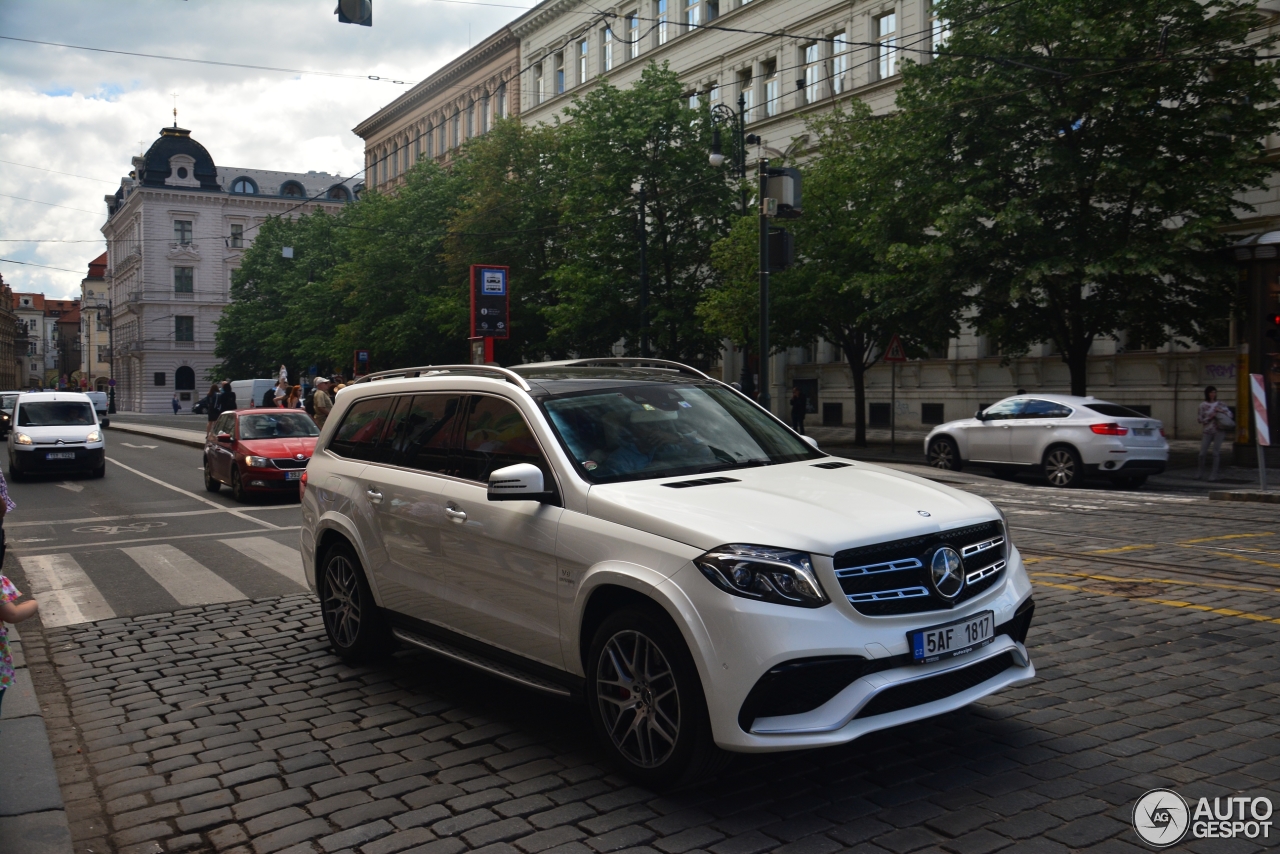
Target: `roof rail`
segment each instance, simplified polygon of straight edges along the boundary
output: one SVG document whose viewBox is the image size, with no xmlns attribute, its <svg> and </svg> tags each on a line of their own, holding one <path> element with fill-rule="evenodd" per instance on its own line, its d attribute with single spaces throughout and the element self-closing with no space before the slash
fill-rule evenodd
<svg viewBox="0 0 1280 854">
<path fill-rule="evenodd" d="M 413 378 L 450 373 L 474 373 L 487 374 L 514 384 L 526 392 L 532 390 L 530 385 L 519 375 L 508 369 L 491 365 L 433 365 L 382 371 L 365 375 L 354 380 L 353 384 L 395 378 Z"/>
<path fill-rule="evenodd" d="M 519 367 L 601 367 L 605 366 L 618 367 L 634 367 L 639 368 L 650 367 L 684 374 L 707 380 L 713 380 L 709 376 L 690 366 L 670 360 L 638 357 L 603 357 L 523 365 Z"/>
</svg>

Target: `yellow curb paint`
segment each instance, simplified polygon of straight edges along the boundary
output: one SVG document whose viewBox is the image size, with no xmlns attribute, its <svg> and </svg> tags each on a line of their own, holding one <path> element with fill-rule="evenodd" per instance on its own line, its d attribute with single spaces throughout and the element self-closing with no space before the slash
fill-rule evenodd
<svg viewBox="0 0 1280 854">
<path fill-rule="evenodd" d="M 1063 572 L 1041 572 L 1030 573 L 1034 576 L 1059 577 L 1070 577 L 1111 582 L 1128 583 L 1158 583 L 1239 591 L 1271 593 L 1280 592 L 1280 588 L 1252 587 L 1246 586 L 1187 581 L 1176 579 L 1170 579 L 1143 577 L 1123 577 L 1098 574 Z"/>
<path fill-rule="evenodd" d="M 1132 601 L 1186 609 L 1256 621 L 1272 623 L 1280 625 L 1280 618 L 1228 609 L 1222 609 L 1175 600 L 1169 600 L 1127 596 L 1117 593 L 1096 590 L 1084 587 L 1043 581 L 1034 582 L 1047 587 L 1076 592 L 1084 592 L 1099 595 L 1126 599 Z"/>
<path fill-rule="evenodd" d="M 1108 549 L 1092 550 L 1083 553 L 1087 555 L 1094 555 L 1120 553 L 1138 550 L 1157 548 L 1159 544 L 1140 544 L 1138 545 L 1133 545 Z"/>
<path fill-rule="evenodd" d="M 1258 533 L 1246 533 L 1223 535 L 1179 541 L 1183 545 L 1226 540 L 1231 540 L 1244 538 L 1265 537 L 1276 536 L 1271 532 L 1260 532 Z"/>
</svg>

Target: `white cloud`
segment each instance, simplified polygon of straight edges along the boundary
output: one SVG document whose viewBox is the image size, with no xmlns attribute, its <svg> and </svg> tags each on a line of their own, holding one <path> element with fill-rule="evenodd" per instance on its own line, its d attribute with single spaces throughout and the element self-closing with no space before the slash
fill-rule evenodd
<svg viewBox="0 0 1280 854">
<path fill-rule="evenodd" d="M 363 79 L 287 74 L 83 51 L 6 41 L 0 44 L 0 159 L 98 179 L 94 181 L 0 163 L 0 241 L 35 238 L 90 241 L 83 243 L 0 242 L 0 257 L 80 271 L 105 249 L 99 230 L 106 217 L 103 198 L 130 169 L 130 158 L 151 144 L 161 127 L 172 123 L 173 92 L 178 93 L 178 122 L 209 150 L 218 165 L 293 171 L 315 170 L 347 175 L 362 168 L 362 142 L 349 129 L 409 88 L 362 78 L 370 75 L 417 82 L 468 48 L 468 26 L 474 44 L 520 14 L 520 10 L 437 0 L 375 0 L 373 28 L 339 24 L 332 13 L 336 0 L 269 2 L 250 0 L 150 0 L 143 2 L 44 0 L 39 3 L 0 2 L 0 35 L 141 53 L 358 75 Z M 0 262 L 0 273 L 15 290 L 43 292 L 58 299 L 78 295 L 79 275 Z M 15 200 L 9 195 L 100 213 L 95 214 Z M 497 0 L 524 7 L 534 0 Z"/>
</svg>

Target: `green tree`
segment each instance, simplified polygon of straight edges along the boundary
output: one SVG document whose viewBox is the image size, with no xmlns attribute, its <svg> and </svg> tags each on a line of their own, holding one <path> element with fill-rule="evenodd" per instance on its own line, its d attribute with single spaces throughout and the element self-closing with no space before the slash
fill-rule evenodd
<svg viewBox="0 0 1280 854">
<path fill-rule="evenodd" d="M 759 224 L 757 216 L 746 216 L 734 219 L 730 232 L 712 245 L 711 264 L 722 275 L 716 286 L 707 288 L 696 308 L 696 315 L 707 333 L 721 340 L 728 340 L 741 351 L 745 365 L 750 352 L 758 348 L 759 324 Z"/>
<path fill-rule="evenodd" d="M 1235 222 L 1242 192 L 1261 187 L 1274 166 L 1261 160 L 1260 142 L 1280 118 L 1275 69 L 1252 58 L 1273 50 L 1275 37 L 1250 32 L 1263 23 L 1253 4 L 1224 0 L 1029 0 L 992 6 L 984 0 L 939 0 L 939 15 L 956 22 L 942 54 L 926 64 L 906 64 L 889 140 L 912 187 L 895 193 L 897 203 L 933 211 L 927 238 L 914 243 L 936 261 L 945 260 L 956 306 L 970 305 L 977 328 L 1010 354 L 1050 340 L 1070 369 L 1072 394 L 1086 393 L 1087 355 L 1094 339 L 1132 328 L 1149 336 L 1153 328 L 1196 339 L 1229 311 L 1233 288 L 1229 265 L 1218 250 L 1226 241 L 1222 228 Z"/>
<path fill-rule="evenodd" d="M 591 355 L 608 353 L 616 342 L 624 339 L 629 353 L 639 353 L 642 332 L 647 331 L 652 355 L 705 363 L 720 344 L 699 322 L 695 310 L 704 292 L 719 276 L 710 265 L 711 244 L 726 231 L 724 216 L 729 208 L 731 189 L 708 160 L 712 132 L 705 107 L 690 108 L 686 88 L 672 70 L 650 64 L 633 87 L 622 91 L 604 80 L 565 111 L 571 121 L 559 127 L 561 137 L 555 166 L 564 174 L 565 186 L 560 222 L 563 260 L 553 272 L 554 300 L 547 307 L 550 349 Z M 642 319 L 639 279 L 639 222 L 638 189 L 644 189 L 646 213 L 644 225 L 649 276 L 648 308 Z"/>
</svg>

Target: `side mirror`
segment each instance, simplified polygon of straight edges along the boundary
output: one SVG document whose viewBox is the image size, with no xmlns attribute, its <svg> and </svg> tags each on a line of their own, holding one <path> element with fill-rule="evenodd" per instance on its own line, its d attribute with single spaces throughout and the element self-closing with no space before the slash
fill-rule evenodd
<svg viewBox="0 0 1280 854">
<path fill-rule="evenodd" d="M 533 464 L 521 463 L 495 470 L 489 477 L 487 496 L 489 501 L 505 501 L 528 500 L 543 502 L 552 498 L 554 494 L 545 490 L 543 471 Z"/>
<path fill-rule="evenodd" d="M 233 440 L 232 435 L 225 433 L 218 433 L 216 436 L 216 441 L 220 443 L 227 444 L 231 444 Z"/>
<path fill-rule="evenodd" d="M 803 435 L 801 438 L 815 449 L 820 448 L 816 439 L 808 435 Z"/>
<path fill-rule="evenodd" d="M 975 413 L 974 418 L 980 422 L 984 422 L 986 420 L 984 414 L 984 410 L 979 409 Z"/>
<path fill-rule="evenodd" d="M 107 417 L 100 420 L 100 427 L 106 428 L 110 426 L 110 421 Z"/>
</svg>

